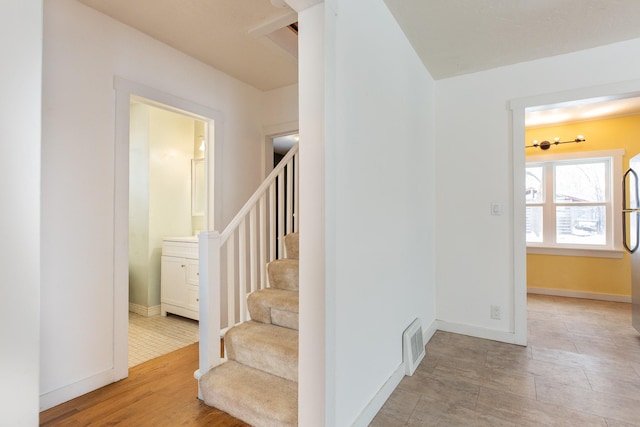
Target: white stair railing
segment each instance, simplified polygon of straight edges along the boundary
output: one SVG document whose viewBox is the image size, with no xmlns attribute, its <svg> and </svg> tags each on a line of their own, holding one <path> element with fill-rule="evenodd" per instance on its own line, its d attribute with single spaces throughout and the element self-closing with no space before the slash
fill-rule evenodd
<svg viewBox="0 0 640 427">
<path fill-rule="evenodd" d="M 267 263 L 284 256 L 284 235 L 298 230 L 298 144 L 296 144 L 278 164 L 221 234 L 216 231 L 201 232 L 199 237 L 199 368 L 195 375 L 196 379 L 223 361 L 220 355 L 220 339 L 228 328 L 249 319 L 246 301 L 248 293 L 268 287 L 266 267 Z"/>
</svg>

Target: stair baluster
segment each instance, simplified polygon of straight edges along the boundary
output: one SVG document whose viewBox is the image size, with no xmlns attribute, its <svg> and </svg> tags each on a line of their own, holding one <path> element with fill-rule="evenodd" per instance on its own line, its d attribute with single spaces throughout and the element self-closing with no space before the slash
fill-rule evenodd
<svg viewBox="0 0 640 427">
<path fill-rule="evenodd" d="M 219 342 L 225 331 L 249 319 L 246 297 L 250 292 L 268 287 L 266 264 L 284 256 L 284 235 L 298 230 L 298 144 L 296 144 L 273 170 L 221 234 L 216 231 L 202 232 L 199 237 L 200 253 L 200 359 L 199 368 L 193 375 L 198 379 L 212 368 L 223 362 L 219 352 Z"/>
</svg>

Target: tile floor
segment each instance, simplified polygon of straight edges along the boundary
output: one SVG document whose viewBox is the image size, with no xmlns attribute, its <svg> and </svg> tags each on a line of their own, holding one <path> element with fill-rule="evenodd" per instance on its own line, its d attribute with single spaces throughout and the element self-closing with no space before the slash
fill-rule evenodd
<svg viewBox="0 0 640 427">
<path fill-rule="evenodd" d="M 428 343 L 426 357 L 412 377 L 405 377 L 372 422 L 371 426 L 599 426 L 617 427 L 640 426 L 640 335 L 631 326 L 630 304 L 536 295 L 528 295 L 528 347 L 523 347 L 438 331 Z"/>
<path fill-rule="evenodd" d="M 165 317 L 159 315 L 148 317 L 129 312 L 129 331 L 128 364 L 129 368 L 149 360 L 171 352 L 198 341 L 198 322 L 193 320 L 169 314 Z"/>
</svg>

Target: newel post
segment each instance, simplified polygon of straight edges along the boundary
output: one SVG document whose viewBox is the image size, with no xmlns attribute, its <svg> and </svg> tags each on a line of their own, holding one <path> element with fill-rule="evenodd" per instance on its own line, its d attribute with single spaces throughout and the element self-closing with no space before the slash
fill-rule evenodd
<svg viewBox="0 0 640 427">
<path fill-rule="evenodd" d="M 194 377 L 198 379 L 213 367 L 221 363 L 220 354 L 220 265 L 221 234 L 216 231 L 204 231 L 199 234 L 199 369 L 194 373 Z M 199 399 L 203 398 L 199 388 Z"/>
</svg>

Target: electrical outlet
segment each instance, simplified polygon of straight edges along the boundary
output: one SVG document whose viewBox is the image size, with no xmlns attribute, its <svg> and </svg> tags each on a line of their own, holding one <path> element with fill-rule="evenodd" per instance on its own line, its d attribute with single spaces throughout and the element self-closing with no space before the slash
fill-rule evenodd
<svg viewBox="0 0 640 427">
<path fill-rule="evenodd" d="M 500 320 L 501 318 L 501 307 L 498 305 L 491 305 L 491 319 Z"/>
</svg>

